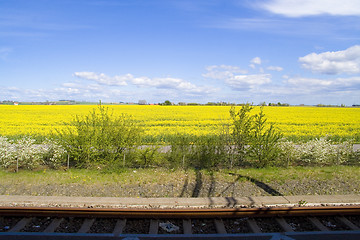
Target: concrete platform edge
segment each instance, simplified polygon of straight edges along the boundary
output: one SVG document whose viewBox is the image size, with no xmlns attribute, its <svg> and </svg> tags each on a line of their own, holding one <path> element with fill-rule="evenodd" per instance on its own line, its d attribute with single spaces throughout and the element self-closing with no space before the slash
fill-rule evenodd
<svg viewBox="0 0 360 240">
<path fill-rule="evenodd" d="M 46 206 L 51 207 L 70 207 L 103 208 L 230 208 L 253 207 L 300 206 L 317 206 L 340 205 L 360 205 L 360 195 L 313 195 L 291 196 L 269 196 L 247 197 L 236 198 L 232 197 L 220 197 L 198 198 L 129 198 L 107 197 L 81 197 L 59 196 L 35 196 L 13 195 L 0 195 L 0 206 L 27 206 L 42 207 Z"/>
</svg>

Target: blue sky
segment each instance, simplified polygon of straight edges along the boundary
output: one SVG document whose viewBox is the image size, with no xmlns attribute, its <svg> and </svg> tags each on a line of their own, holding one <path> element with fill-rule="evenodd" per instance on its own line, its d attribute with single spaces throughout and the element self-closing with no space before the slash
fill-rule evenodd
<svg viewBox="0 0 360 240">
<path fill-rule="evenodd" d="M 292 104 L 360 104 L 360 0 L 174 0 L 0 0 L 0 100 L 29 101 L 52 101 L 62 99 L 71 99 L 80 101 L 137 102 L 143 99 L 151 104 L 168 100 L 175 102 L 252 102 L 256 104 L 263 102 L 284 102 Z"/>
</svg>

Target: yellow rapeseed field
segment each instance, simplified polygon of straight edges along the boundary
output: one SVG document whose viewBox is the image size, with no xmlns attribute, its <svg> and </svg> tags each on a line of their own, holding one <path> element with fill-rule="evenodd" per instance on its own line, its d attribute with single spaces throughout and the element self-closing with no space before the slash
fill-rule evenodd
<svg viewBox="0 0 360 240">
<path fill-rule="evenodd" d="M 108 107 L 113 110 L 115 115 L 123 113 L 129 114 L 143 126 L 145 130 L 145 135 L 154 137 L 158 137 L 180 133 L 198 136 L 217 134 L 225 124 L 230 123 L 229 106 L 151 106 L 129 105 L 109 105 Z M 336 139 L 345 138 L 360 141 L 360 108 L 330 108 L 308 107 L 265 107 L 264 110 L 269 122 L 275 123 L 278 128 L 282 131 L 285 137 L 296 139 L 305 139 L 317 137 L 330 136 Z M 65 127 L 64 123 L 67 123 L 74 119 L 74 115 L 87 115 L 96 105 L 21 105 L 17 106 L 9 105 L 0 105 L 0 135 L 5 136 L 17 136 L 22 135 L 43 136 L 47 136 L 55 132 L 55 129 L 61 129 Z"/>
</svg>

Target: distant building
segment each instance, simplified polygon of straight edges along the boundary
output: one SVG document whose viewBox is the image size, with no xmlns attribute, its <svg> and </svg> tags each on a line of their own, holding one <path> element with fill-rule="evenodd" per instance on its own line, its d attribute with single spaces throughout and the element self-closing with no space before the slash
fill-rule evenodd
<svg viewBox="0 0 360 240">
<path fill-rule="evenodd" d="M 147 101 L 145 100 L 139 100 L 138 103 L 140 105 L 147 105 Z"/>
</svg>

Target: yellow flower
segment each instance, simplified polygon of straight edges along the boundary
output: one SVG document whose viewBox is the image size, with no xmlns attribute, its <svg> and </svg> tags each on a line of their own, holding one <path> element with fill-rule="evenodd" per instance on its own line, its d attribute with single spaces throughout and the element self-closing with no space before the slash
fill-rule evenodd
<svg viewBox="0 0 360 240">
<path fill-rule="evenodd" d="M 231 123 L 229 112 L 230 106 L 166 106 L 115 105 L 109 107 L 113 112 L 115 116 L 125 113 L 131 115 L 145 130 L 145 137 L 159 137 L 161 144 L 166 144 L 166 136 L 180 134 L 184 134 L 196 136 L 217 135 L 227 124 Z M 264 111 L 269 122 L 274 123 L 283 133 L 285 137 L 323 137 L 327 135 L 349 138 L 355 138 L 360 131 L 360 108 L 330 108 L 308 107 L 264 107 Z M 4 105 L 0 105 L 0 136 L 10 136 L 27 135 L 48 136 L 52 133 L 56 133 L 55 129 L 61 130 L 67 127 L 66 123 L 73 121 L 75 115 L 83 116 L 89 113 L 96 106 L 86 105 L 57 106 L 41 105 L 22 105 L 16 106 Z M 259 108 L 255 107 L 254 114 Z"/>
</svg>

